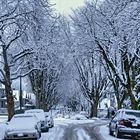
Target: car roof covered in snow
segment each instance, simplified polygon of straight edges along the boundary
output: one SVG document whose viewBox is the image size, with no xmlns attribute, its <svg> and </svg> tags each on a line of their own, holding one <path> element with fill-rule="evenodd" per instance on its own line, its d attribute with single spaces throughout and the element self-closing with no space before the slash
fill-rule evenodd
<svg viewBox="0 0 140 140">
<path fill-rule="evenodd" d="M 16 117 L 33 117 L 35 115 L 31 114 L 17 114 L 12 117 L 18 118 Z"/>
<path fill-rule="evenodd" d="M 25 114 L 32 114 L 36 115 L 37 118 L 41 121 L 45 121 L 45 115 L 43 110 L 41 109 L 29 109 L 31 110 L 27 110 L 26 109 Z"/>
<path fill-rule="evenodd" d="M 44 112 L 43 109 L 29 109 L 31 110 L 27 110 L 24 112 L 29 113 L 27 112 L 31 113 L 31 112 L 35 113 L 39 113 Z"/>
<path fill-rule="evenodd" d="M 123 108 L 118 110 L 119 111 L 124 111 L 127 112 L 125 111 L 130 112 L 136 112 L 140 113 L 140 111 L 139 110 L 127 109 Z"/>
</svg>

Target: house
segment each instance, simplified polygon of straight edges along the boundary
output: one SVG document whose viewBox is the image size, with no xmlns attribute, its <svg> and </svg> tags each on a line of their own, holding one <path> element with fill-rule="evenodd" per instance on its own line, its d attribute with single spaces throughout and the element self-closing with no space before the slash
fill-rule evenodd
<svg viewBox="0 0 140 140">
<path fill-rule="evenodd" d="M 34 108 L 35 106 L 35 95 L 32 93 L 28 93 L 27 91 L 23 91 L 22 100 L 22 107 L 26 109 Z M 7 101 L 5 93 L 5 89 L 0 83 L 0 114 L 7 114 Z M 16 110 L 20 108 L 19 95 L 20 91 L 19 93 L 19 90 L 13 90 L 13 95 L 14 99 L 15 109 Z"/>
<path fill-rule="evenodd" d="M 7 114 L 6 102 L 5 91 L 4 86 L 3 88 L 1 84 L 0 86 L 0 115 L 2 113 L 3 114 Z"/>
</svg>

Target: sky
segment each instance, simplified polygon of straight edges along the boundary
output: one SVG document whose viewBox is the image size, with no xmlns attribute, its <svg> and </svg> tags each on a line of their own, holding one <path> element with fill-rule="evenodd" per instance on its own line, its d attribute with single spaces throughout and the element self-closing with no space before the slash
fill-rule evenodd
<svg viewBox="0 0 140 140">
<path fill-rule="evenodd" d="M 74 9 L 84 5 L 84 1 L 86 0 L 50 0 L 51 3 L 55 3 L 56 5 L 55 6 L 56 10 L 62 14 L 67 15 L 71 13 L 71 8 Z"/>
</svg>

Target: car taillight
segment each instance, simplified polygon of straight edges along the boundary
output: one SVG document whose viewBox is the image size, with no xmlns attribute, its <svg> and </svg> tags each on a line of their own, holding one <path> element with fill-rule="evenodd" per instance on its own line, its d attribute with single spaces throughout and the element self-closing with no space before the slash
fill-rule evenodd
<svg viewBox="0 0 140 140">
<path fill-rule="evenodd" d="M 130 122 L 127 120 L 122 120 L 118 123 L 121 125 L 126 125 Z"/>
</svg>

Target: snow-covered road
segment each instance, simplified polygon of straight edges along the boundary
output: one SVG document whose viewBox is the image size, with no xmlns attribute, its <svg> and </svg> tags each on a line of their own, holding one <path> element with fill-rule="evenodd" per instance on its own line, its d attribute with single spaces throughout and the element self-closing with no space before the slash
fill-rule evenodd
<svg viewBox="0 0 140 140">
<path fill-rule="evenodd" d="M 97 140 L 97 137 L 95 135 L 96 131 L 94 129 L 95 124 L 99 124 L 100 122 L 96 120 L 96 123 L 95 120 L 75 120 L 59 119 L 61 120 L 57 119 L 59 120 L 55 120 L 55 124 L 54 128 L 51 128 L 48 133 L 43 133 L 41 138 L 39 139 L 42 140 L 57 140 L 55 139 L 60 140 Z"/>
<path fill-rule="evenodd" d="M 106 122 L 107 121 L 99 120 L 74 120 L 62 119 L 59 119 L 55 120 L 55 127 L 50 129 L 48 133 L 46 133 L 42 134 L 42 136 L 40 140 L 59 140 L 118 140 L 118 139 L 113 136 L 110 136 L 109 133 L 107 125 L 104 125 L 100 127 L 94 127 L 96 126 L 100 126 L 100 124 L 102 124 Z M 129 136 L 124 136 L 123 138 L 119 139 L 120 140 L 134 140 Z"/>
<path fill-rule="evenodd" d="M 108 126 L 106 125 L 100 127 L 100 132 L 104 138 L 104 140 L 134 140 L 129 136 L 125 136 L 121 138 L 119 138 L 119 139 L 114 137 L 114 136 L 109 135 L 109 133 Z"/>
<path fill-rule="evenodd" d="M 55 126 L 52 128 L 48 130 L 50 131 L 46 133 L 42 133 L 40 140 L 117 140 L 117 138 L 114 137 L 109 135 L 108 133 L 108 129 L 107 125 L 106 125 L 99 127 L 98 126 L 102 125 L 100 124 L 106 123 L 106 121 L 100 120 L 73 120 L 61 118 L 57 119 L 55 119 Z M 6 124 L 0 121 L 0 140 L 3 140 L 4 134 L 6 128 Z M 125 137 L 122 139 L 118 139 L 120 140 L 132 140 L 132 138 L 130 137 Z M 100 127 L 100 131 L 99 129 Z"/>
<path fill-rule="evenodd" d="M 48 133 L 42 133 L 42 135 L 40 139 L 41 140 L 61 140 L 63 136 L 64 130 L 63 128 L 59 127 L 55 127 L 51 129 L 50 129 Z"/>
<path fill-rule="evenodd" d="M 88 134 L 81 128 L 79 129 L 80 128 L 75 128 L 75 126 L 86 123 L 94 123 L 94 120 L 81 120 L 83 121 L 79 120 L 80 121 L 74 120 L 60 119 L 56 119 L 55 122 L 55 126 L 53 128 L 49 129 L 49 132 L 47 133 L 42 133 L 42 138 L 41 136 L 40 140 L 57 140 L 55 139 L 60 140 L 64 140 L 62 139 L 67 140 L 69 139 L 74 140 L 90 140 L 90 138 Z"/>
</svg>

